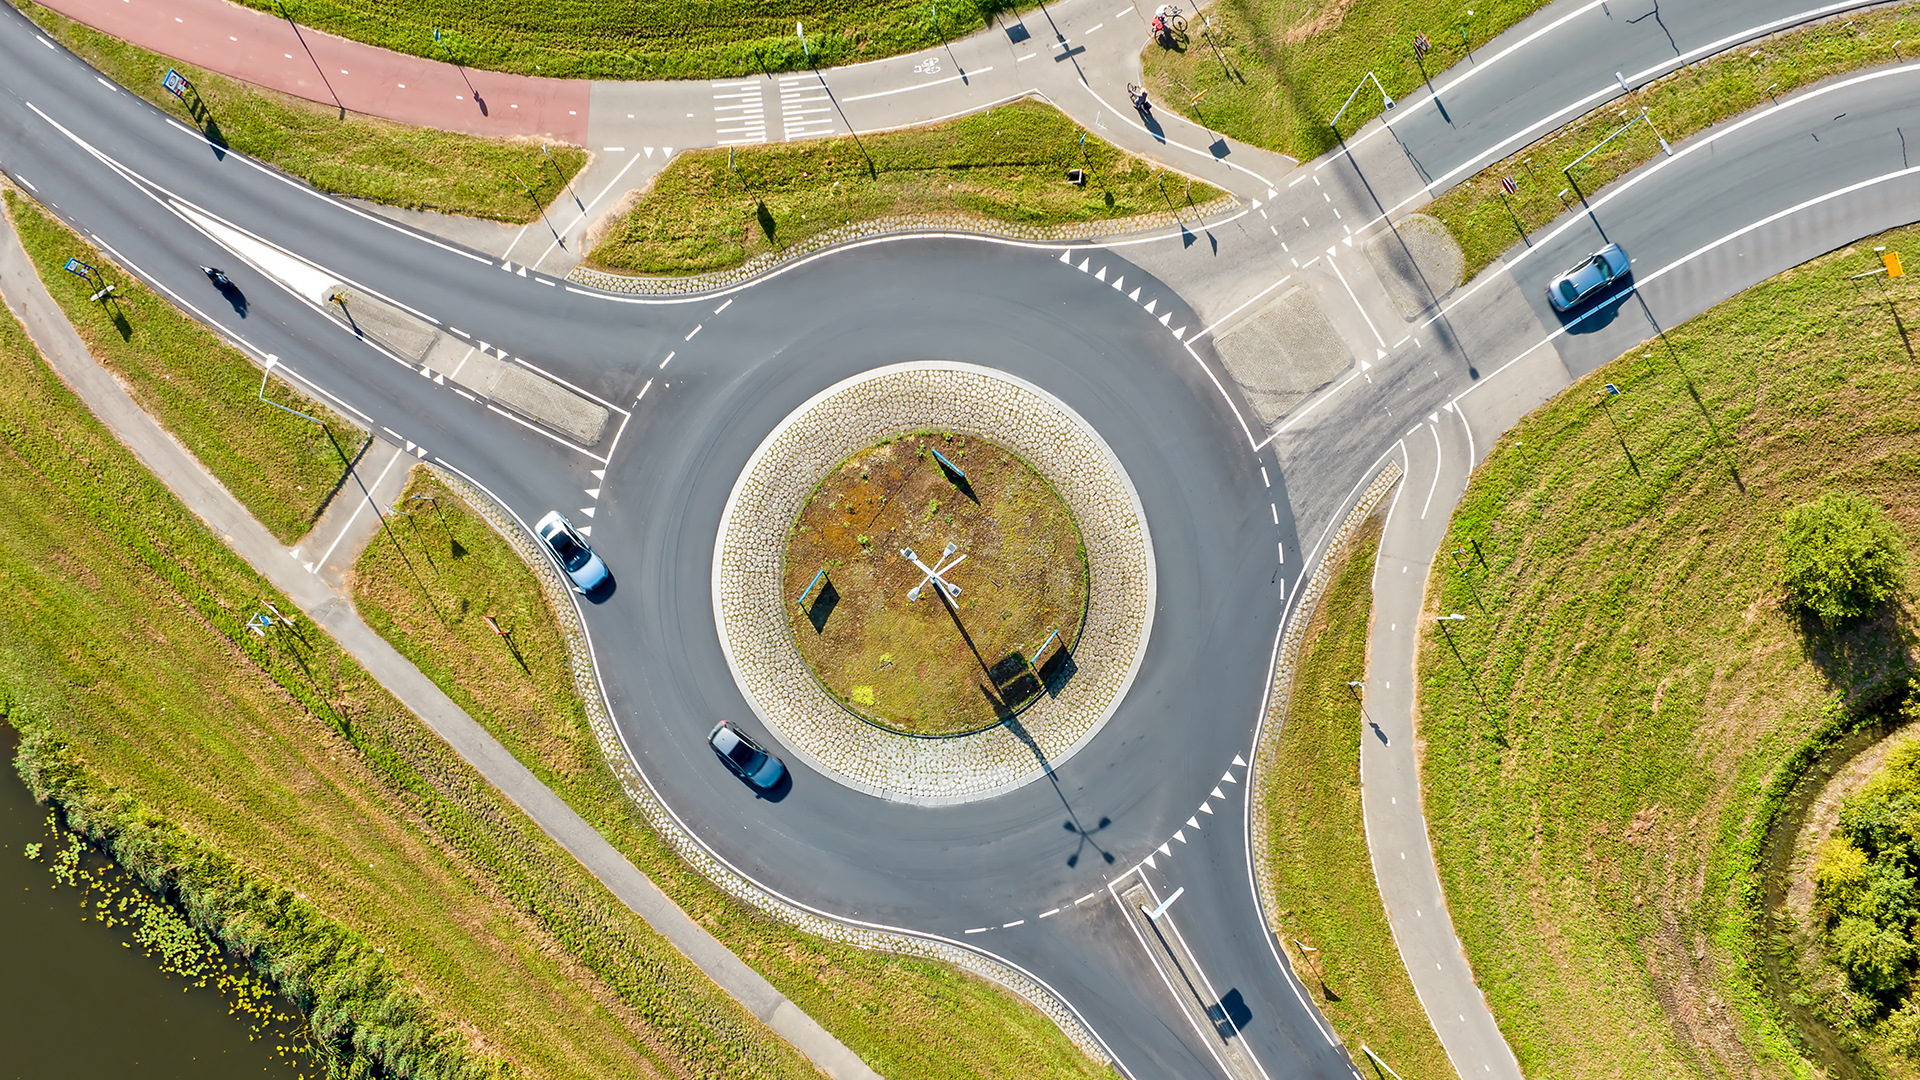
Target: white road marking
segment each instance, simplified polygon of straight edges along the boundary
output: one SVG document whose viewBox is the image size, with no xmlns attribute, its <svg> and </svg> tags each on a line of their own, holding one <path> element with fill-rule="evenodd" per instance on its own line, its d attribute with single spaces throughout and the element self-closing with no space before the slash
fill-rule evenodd
<svg viewBox="0 0 1920 1080">
<path fill-rule="evenodd" d="M 849 97 L 843 100 L 848 103 L 882 97 L 943 84 L 980 75 L 993 70 L 991 65 L 971 71 L 965 72 L 944 78 L 893 89 Z"/>
<path fill-rule="evenodd" d="M 1013 921 L 1002 924 L 1001 928 L 1003 929 L 1016 927 L 1024 924 L 1028 920 L 1022 919 L 1018 919 Z"/>
<path fill-rule="evenodd" d="M 1057 907 L 1041 913 L 1038 917 L 1042 919 L 1058 914 L 1063 908 Z"/>
</svg>

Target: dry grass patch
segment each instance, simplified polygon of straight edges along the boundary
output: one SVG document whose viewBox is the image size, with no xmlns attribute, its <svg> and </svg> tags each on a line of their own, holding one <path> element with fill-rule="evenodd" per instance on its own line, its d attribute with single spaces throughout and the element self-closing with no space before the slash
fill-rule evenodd
<svg viewBox="0 0 1920 1080">
<path fill-rule="evenodd" d="M 977 731 L 1014 713 L 1046 692 L 1029 659 L 1056 630 L 1058 646 L 1070 652 L 1078 637 L 1087 598 L 1086 558 L 1075 521 L 1046 480 L 1010 451 L 982 439 L 922 433 L 885 441 L 842 462 L 821 482 L 798 516 L 785 558 L 785 594 L 797 598 L 822 570 L 820 581 L 787 615 L 801 653 L 826 689 L 855 712 L 898 730 L 927 734 Z M 962 594 L 946 603 L 930 585 L 914 601 L 907 594 L 925 576 L 902 556 L 902 549 L 912 549 L 930 569 L 962 556 L 948 579 Z M 965 479 L 947 472 L 933 453 L 942 453 L 965 473 Z M 949 542 L 958 546 L 954 557 L 941 556 Z"/>
</svg>

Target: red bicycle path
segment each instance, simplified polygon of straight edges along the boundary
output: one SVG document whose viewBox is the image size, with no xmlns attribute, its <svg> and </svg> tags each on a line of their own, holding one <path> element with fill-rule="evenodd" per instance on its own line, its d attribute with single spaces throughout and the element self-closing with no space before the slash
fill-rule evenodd
<svg viewBox="0 0 1920 1080">
<path fill-rule="evenodd" d="M 588 139 L 590 81 L 532 77 L 473 69 L 394 52 L 341 38 L 224 0 L 39 0 L 42 6 L 101 31 L 194 66 L 348 111 L 410 124 L 485 136 L 541 136 L 584 146 Z"/>
</svg>

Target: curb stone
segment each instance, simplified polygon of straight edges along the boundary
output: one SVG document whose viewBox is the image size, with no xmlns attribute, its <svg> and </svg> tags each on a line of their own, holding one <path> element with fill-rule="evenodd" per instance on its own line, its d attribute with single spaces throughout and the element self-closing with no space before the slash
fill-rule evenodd
<svg viewBox="0 0 1920 1080">
<path fill-rule="evenodd" d="M 1039 387 L 990 368 L 944 361 L 920 361 L 875 369 L 830 386 L 786 416 L 754 451 L 725 504 L 715 548 L 712 584 L 716 626 L 734 679 L 755 712 L 793 752 L 831 779 L 880 798 L 923 805 L 945 805 L 991 797 L 1039 779 L 1087 744 L 1117 709 L 1144 658 L 1156 596 L 1152 545 L 1139 497 L 1111 449 L 1084 420 Z M 1088 569 L 1086 614 L 1070 646 L 1077 673 L 1052 697 L 1043 699 L 1009 721 L 972 734 L 940 739 L 915 738 L 857 720 L 826 693 L 792 640 L 782 583 L 787 539 L 818 478 L 861 449 L 891 435 L 928 429 L 982 436 L 1018 455 L 1052 484 L 1081 528 Z"/>
</svg>

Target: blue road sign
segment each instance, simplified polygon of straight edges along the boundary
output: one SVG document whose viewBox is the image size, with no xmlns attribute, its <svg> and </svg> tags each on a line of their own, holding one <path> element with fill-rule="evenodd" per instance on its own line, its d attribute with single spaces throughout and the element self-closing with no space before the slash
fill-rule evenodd
<svg viewBox="0 0 1920 1080">
<path fill-rule="evenodd" d="M 184 102 L 185 94 L 190 87 L 188 80 L 174 69 L 169 68 L 163 79 L 163 88 Z"/>
<path fill-rule="evenodd" d="M 87 280 L 94 280 L 97 274 L 95 268 L 75 258 L 68 258 L 63 266 L 66 271 Z"/>
<path fill-rule="evenodd" d="M 965 472 L 937 450 L 930 447 L 931 452 L 945 469 L 963 481 L 967 480 Z"/>
</svg>

